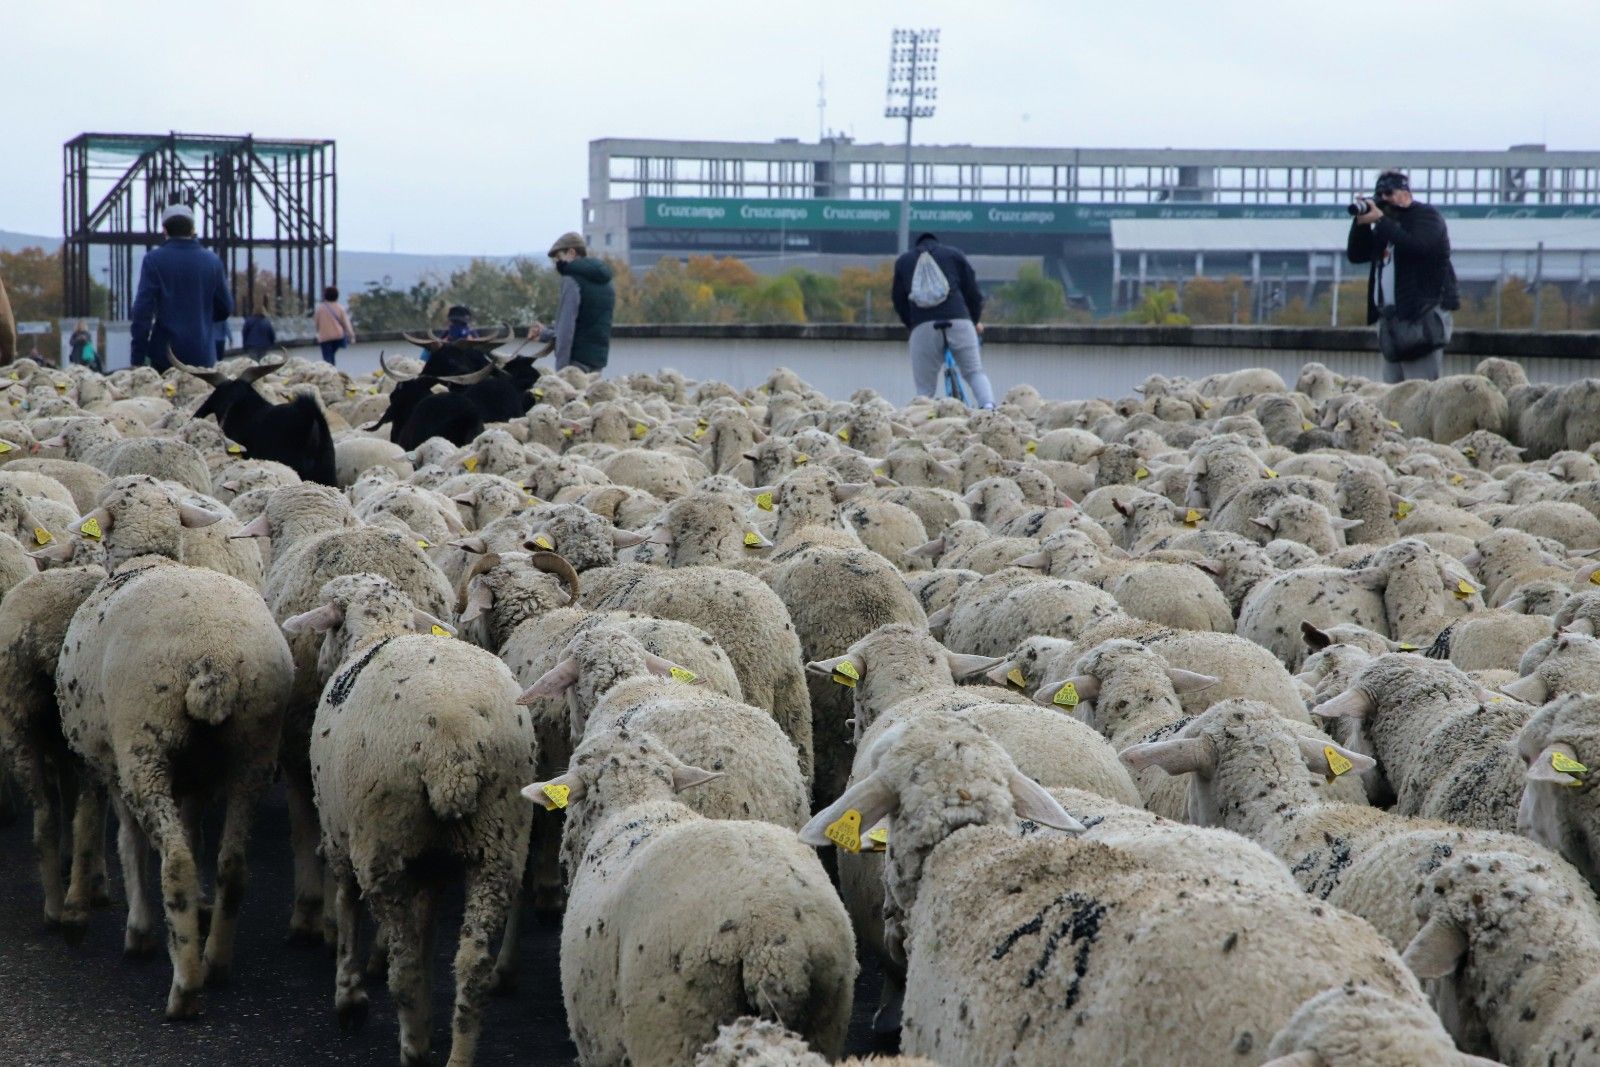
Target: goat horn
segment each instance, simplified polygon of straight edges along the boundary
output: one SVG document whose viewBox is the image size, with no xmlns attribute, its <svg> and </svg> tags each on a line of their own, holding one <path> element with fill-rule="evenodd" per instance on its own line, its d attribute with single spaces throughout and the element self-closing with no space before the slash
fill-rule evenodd
<svg viewBox="0 0 1600 1067">
<path fill-rule="evenodd" d="M 402 337 L 409 342 L 415 345 L 432 350 L 436 349 L 443 344 L 443 339 L 434 337 L 430 334 L 422 338 L 416 337 L 406 332 L 402 332 Z"/>
<path fill-rule="evenodd" d="M 441 383 L 465 386 L 471 385 L 483 380 L 496 370 L 496 366 L 492 362 L 476 371 L 466 374 L 450 376 L 437 376 L 434 380 Z"/>
<path fill-rule="evenodd" d="M 228 380 L 225 374 L 214 368 L 194 368 L 180 360 L 173 359 L 171 363 L 193 377 L 199 378 L 214 386 L 222 383 Z"/>
<path fill-rule="evenodd" d="M 399 372 L 389 365 L 386 361 L 386 352 L 380 351 L 379 361 L 382 368 L 388 376 L 397 381 L 403 381 L 411 379 L 419 375 L 410 375 Z"/>
<path fill-rule="evenodd" d="M 255 365 L 247 368 L 238 375 L 236 380 L 248 383 L 253 382 L 270 374 L 282 368 L 287 360 L 287 353 L 282 357 L 269 362 L 264 359 Z"/>
</svg>

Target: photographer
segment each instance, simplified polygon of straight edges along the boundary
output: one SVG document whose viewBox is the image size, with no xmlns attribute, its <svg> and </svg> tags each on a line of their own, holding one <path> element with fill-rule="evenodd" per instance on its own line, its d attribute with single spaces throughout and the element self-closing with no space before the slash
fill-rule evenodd
<svg viewBox="0 0 1600 1067">
<path fill-rule="evenodd" d="M 1443 350 L 1452 335 L 1452 312 L 1460 307 L 1456 278 L 1450 259 L 1450 243 L 1445 221 L 1436 209 L 1413 198 L 1406 174 L 1390 169 L 1378 177 L 1372 199 L 1359 199 L 1348 208 L 1354 217 L 1346 248 L 1350 263 L 1369 263 L 1367 323 L 1378 323 L 1379 348 L 1383 356 L 1383 381 L 1390 383 L 1413 379 L 1436 379 L 1441 375 Z"/>
</svg>

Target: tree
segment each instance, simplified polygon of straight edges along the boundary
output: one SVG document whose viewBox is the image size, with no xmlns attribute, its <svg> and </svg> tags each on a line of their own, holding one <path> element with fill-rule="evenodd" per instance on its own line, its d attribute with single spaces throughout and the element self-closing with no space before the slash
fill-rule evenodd
<svg viewBox="0 0 1600 1067">
<path fill-rule="evenodd" d="M 997 288 L 988 305 L 987 317 L 996 323 L 1039 324 L 1067 321 L 1070 311 L 1064 287 L 1056 280 L 1045 275 L 1042 266 L 1036 263 L 1024 263 L 1019 269 L 1016 279 Z"/>
<path fill-rule="evenodd" d="M 440 308 L 434 310 L 433 318 L 442 317 L 444 309 L 455 303 L 469 307 L 477 324 L 501 322 L 519 324 L 554 317 L 559 299 L 560 278 L 555 272 L 524 258 L 520 258 L 506 265 L 483 259 L 475 259 L 466 268 L 453 272 L 439 296 Z"/>
<path fill-rule="evenodd" d="M 845 266 L 840 273 L 840 297 L 846 322 L 868 323 L 896 321 L 891 298 L 893 275 L 893 260 L 885 260 L 873 267 Z"/>
<path fill-rule="evenodd" d="M 786 272 L 795 280 L 801 291 L 805 321 L 812 322 L 841 323 L 849 321 L 847 317 L 848 312 L 843 296 L 843 286 L 839 278 L 802 269 L 796 269 Z"/>
<path fill-rule="evenodd" d="M 765 279 L 753 286 L 743 289 L 739 295 L 744 321 L 756 323 L 804 323 L 806 319 L 804 295 L 796 278 L 789 274 L 773 278 Z"/>
<path fill-rule="evenodd" d="M 405 291 L 388 288 L 374 282 L 369 284 L 365 292 L 352 295 L 348 302 L 353 325 L 362 332 L 405 331 L 421 331 L 433 323 L 432 313 L 438 302 L 440 289 L 425 279 Z"/>
<path fill-rule="evenodd" d="M 1252 304 L 1249 284 L 1241 276 L 1233 275 L 1222 279 L 1200 276 L 1193 277 L 1184 283 L 1181 292 L 1183 310 L 1191 323 L 1201 325 L 1245 324 L 1250 323 Z"/>
<path fill-rule="evenodd" d="M 734 297 L 743 290 L 756 286 L 760 283 L 760 276 L 745 262 L 734 257 L 688 256 L 685 265 L 685 273 L 693 281 L 710 285 L 717 298 Z"/>
<path fill-rule="evenodd" d="M 1147 289 L 1138 305 L 1124 316 L 1125 321 L 1141 325 L 1164 326 L 1180 326 L 1189 324 L 1189 317 L 1177 311 L 1178 295 L 1176 288 L 1167 287 Z"/>
<path fill-rule="evenodd" d="M 47 253 L 41 248 L 29 247 L 13 252 L 0 251 L 0 278 L 4 279 L 16 321 L 60 320 L 66 315 L 62 259 L 59 252 Z M 90 316 L 105 318 L 109 313 L 109 288 L 90 279 Z"/>
</svg>

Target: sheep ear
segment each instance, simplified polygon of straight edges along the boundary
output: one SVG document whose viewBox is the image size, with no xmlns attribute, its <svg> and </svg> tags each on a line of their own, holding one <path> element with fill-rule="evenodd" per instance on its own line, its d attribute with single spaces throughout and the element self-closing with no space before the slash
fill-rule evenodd
<svg viewBox="0 0 1600 1067">
<path fill-rule="evenodd" d="M 1307 647 L 1314 651 L 1320 651 L 1327 648 L 1332 642 L 1331 636 L 1326 632 L 1308 621 L 1302 620 L 1300 627 L 1303 639 Z"/>
<path fill-rule="evenodd" d="M 60 562 L 66 562 L 72 559 L 74 551 L 72 543 L 64 538 L 57 538 L 50 545 L 26 553 L 33 559 Z"/>
<path fill-rule="evenodd" d="M 494 594 L 489 585 L 480 578 L 476 578 L 470 585 L 458 619 L 461 624 L 470 623 L 494 607 Z"/>
<path fill-rule="evenodd" d="M 860 483 L 840 482 L 833 487 L 833 497 L 836 503 L 841 503 L 854 497 L 871 487 L 871 483 L 865 482 Z"/>
<path fill-rule="evenodd" d="M 1500 692 L 1526 704 L 1540 706 L 1549 701 L 1549 687 L 1538 674 L 1531 674 L 1500 686 Z"/>
<path fill-rule="evenodd" d="M 413 622 L 414 627 L 420 632 L 428 633 L 437 627 L 447 632 L 452 636 L 456 636 L 457 632 L 454 627 L 433 615 L 420 609 L 414 609 Z"/>
<path fill-rule="evenodd" d="M 185 528 L 195 529 L 209 526 L 221 521 L 224 515 L 202 508 L 187 504 L 180 504 L 178 510 L 181 525 Z"/>
<path fill-rule="evenodd" d="M 1401 959 L 1417 977 L 1425 980 L 1445 977 L 1453 973 L 1468 947 L 1467 938 L 1455 923 L 1440 916 L 1433 916 L 1418 932 L 1404 951 Z"/>
<path fill-rule="evenodd" d="M 1112 502 L 1115 510 L 1120 514 L 1126 517 L 1131 517 L 1132 511 L 1130 507 L 1125 504 L 1121 499 L 1113 498 Z"/>
<path fill-rule="evenodd" d="M 649 539 L 649 535 L 636 531 L 614 529 L 610 535 L 615 549 L 619 550 L 635 546 L 643 543 Z"/>
<path fill-rule="evenodd" d="M 322 633 L 339 625 L 343 618 L 343 609 L 334 603 L 327 603 L 309 611 L 293 616 L 283 622 L 282 629 L 291 634 L 310 633 Z"/>
<path fill-rule="evenodd" d="M 579 674 L 579 665 L 576 659 L 570 656 L 562 659 L 559 663 L 544 674 L 522 693 L 517 702 L 522 705 L 528 705 L 539 699 L 561 695 L 577 682 Z"/>
<path fill-rule="evenodd" d="M 1009 774 L 1008 783 L 1018 820 L 1029 820 L 1041 825 L 1075 834 L 1083 833 L 1087 828 L 1064 810 L 1052 795 L 1041 785 L 1014 768 Z"/>
<path fill-rule="evenodd" d="M 805 666 L 806 672 L 823 677 L 831 677 L 837 672 L 840 665 L 848 661 L 855 671 L 858 678 L 864 676 L 866 669 L 864 662 L 857 656 L 848 654 L 824 660 L 808 662 Z"/>
<path fill-rule="evenodd" d="M 1010 566 L 1021 567 L 1026 569 L 1047 570 L 1050 562 L 1049 552 L 1043 551 L 1036 551 L 1019 557 L 1011 561 Z"/>
<path fill-rule="evenodd" d="M 1264 516 L 1259 516 L 1251 519 L 1252 523 L 1270 532 L 1276 532 L 1277 528 L 1277 524 L 1272 520 Z"/>
<path fill-rule="evenodd" d="M 1595 628 L 1593 620 L 1586 618 L 1576 618 L 1562 628 L 1564 632 L 1579 634 L 1587 636 L 1595 636 Z"/>
<path fill-rule="evenodd" d="M 644 658 L 645 664 L 649 673 L 657 677 L 671 677 L 674 670 L 687 670 L 680 665 L 657 655 L 646 652 Z"/>
<path fill-rule="evenodd" d="M 1555 763 L 1560 762 L 1579 768 L 1586 766 L 1578 761 L 1575 749 L 1571 746 L 1564 743 L 1556 743 L 1546 747 L 1529 765 L 1525 777 L 1528 782 L 1543 782 L 1566 786 L 1576 786 L 1582 784 L 1582 780 L 1571 773 L 1555 770 Z M 1586 769 L 1577 773 L 1586 773 Z"/>
<path fill-rule="evenodd" d="M 1166 672 L 1173 686 L 1175 692 L 1180 694 L 1202 690 L 1220 682 L 1220 677 L 1169 667 Z"/>
<path fill-rule="evenodd" d="M 1339 517 L 1331 518 L 1331 524 L 1335 529 L 1342 530 L 1349 530 L 1360 526 L 1364 524 L 1364 520 L 1358 519 L 1350 519 Z"/>
<path fill-rule="evenodd" d="M 1365 719 L 1375 708 L 1375 700 L 1366 690 L 1353 685 L 1351 688 L 1311 709 L 1311 714 L 1327 719 L 1340 718 Z"/>
<path fill-rule="evenodd" d="M 483 554 L 487 552 L 487 545 L 483 537 L 475 535 L 471 537 L 453 540 L 449 542 L 451 546 L 470 553 Z"/>
<path fill-rule="evenodd" d="M 833 843 L 827 835 L 828 828 L 841 819 L 847 811 L 855 811 L 859 817 L 859 827 L 870 828 L 896 809 L 898 798 L 878 772 L 874 772 L 851 786 L 835 801 L 812 818 L 801 830 L 799 836 L 803 843 L 815 846 L 823 846 Z"/>
<path fill-rule="evenodd" d="M 945 551 L 945 538 L 942 536 L 905 551 L 905 555 L 918 558 L 930 558 L 942 555 Z"/>
<path fill-rule="evenodd" d="M 1210 744 L 1202 738 L 1180 738 L 1136 745 L 1123 750 L 1119 755 L 1120 760 L 1131 769 L 1138 771 L 1153 766 L 1159 767 L 1171 776 L 1193 772 L 1209 778 L 1215 771 L 1215 760 Z"/>
<path fill-rule="evenodd" d="M 1376 759 L 1357 752 L 1329 740 L 1302 736 L 1298 740 L 1301 755 L 1307 767 L 1314 772 L 1325 776 L 1342 774 L 1352 770 L 1358 773 L 1363 773 L 1376 767 Z M 1330 765 L 1328 756 L 1330 750 L 1351 765 L 1338 772 Z"/>
<path fill-rule="evenodd" d="M 1055 698 L 1067 685 L 1071 684 L 1080 704 L 1094 701 L 1098 696 L 1100 684 L 1099 679 L 1091 675 L 1078 674 L 1049 681 L 1035 690 L 1032 699 L 1037 703 L 1046 707 L 1053 707 Z"/>
<path fill-rule="evenodd" d="M 586 787 L 582 779 L 569 772 L 545 782 L 536 782 L 524 787 L 521 791 L 522 796 L 548 810 L 552 811 L 582 797 L 586 791 Z M 566 804 L 556 805 L 550 798 L 550 792 L 566 789 Z"/>
<path fill-rule="evenodd" d="M 1005 657 L 991 657 L 957 653 L 947 650 L 945 656 L 953 677 L 959 681 L 988 670 L 1005 661 Z"/>
<path fill-rule="evenodd" d="M 673 788 L 675 792 L 682 792 L 687 789 L 712 781 L 723 776 L 723 772 L 717 771 L 710 771 L 686 764 L 679 764 L 672 767 L 672 774 Z"/>
<path fill-rule="evenodd" d="M 1386 588 L 1390 577 L 1386 570 L 1378 568 L 1364 568 L 1349 572 L 1350 580 L 1356 584 L 1371 591 L 1382 593 Z"/>
<path fill-rule="evenodd" d="M 673 543 L 673 538 L 670 529 L 664 526 L 660 526 L 653 530 L 646 539 L 648 543 L 671 547 Z"/>
<path fill-rule="evenodd" d="M 947 605 L 926 616 L 930 631 L 948 624 L 954 609 L 953 605 Z"/>
</svg>

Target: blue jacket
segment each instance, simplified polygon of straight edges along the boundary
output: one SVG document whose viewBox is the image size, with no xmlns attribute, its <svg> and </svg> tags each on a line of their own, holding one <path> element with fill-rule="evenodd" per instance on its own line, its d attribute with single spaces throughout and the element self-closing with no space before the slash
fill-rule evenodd
<svg viewBox="0 0 1600 1067">
<path fill-rule="evenodd" d="M 257 314 L 245 318 L 242 328 L 242 347 L 249 350 L 266 349 L 276 344 L 275 328 L 269 318 L 264 315 Z"/>
<path fill-rule="evenodd" d="M 224 320 L 233 312 L 233 301 L 222 262 L 216 254 L 202 247 L 195 238 L 171 238 L 145 255 L 132 312 L 132 344 L 135 363 L 148 361 L 159 369 L 165 366 L 165 352 L 160 350 L 162 344 L 170 344 L 173 354 L 182 362 L 196 366 L 213 366 L 216 360 L 214 323 Z"/>
</svg>

